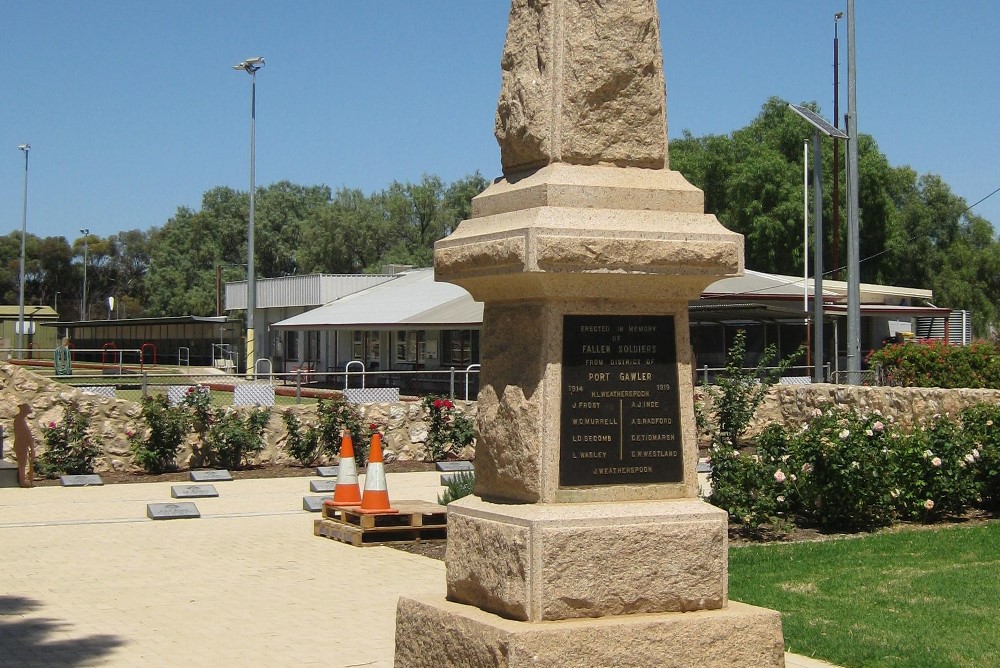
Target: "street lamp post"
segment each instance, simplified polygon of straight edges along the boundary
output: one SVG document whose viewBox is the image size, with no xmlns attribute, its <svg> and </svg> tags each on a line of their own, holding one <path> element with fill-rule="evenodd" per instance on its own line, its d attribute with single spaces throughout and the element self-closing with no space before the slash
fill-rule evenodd
<svg viewBox="0 0 1000 668">
<path fill-rule="evenodd" d="M 847 271 L 848 280 L 847 301 L 847 362 L 848 384 L 861 385 L 860 318 L 860 244 L 858 152 L 858 114 L 856 88 L 856 64 L 855 21 L 854 0 L 848 0 L 847 10 L 848 32 L 848 115 L 846 127 L 849 138 L 847 146 L 848 193 L 847 204 L 848 226 Z"/>
<path fill-rule="evenodd" d="M 254 225 L 255 203 L 255 92 L 256 72 L 264 66 L 264 58 L 258 56 L 243 61 L 233 66 L 233 69 L 246 71 L 251 77 L 251 125 L 250 148 L 250 194 L 248 230 L 247 275 L 247 313 L 246 317 L 247 339 L 246 360 L 247 374 L 252 378 L 255 372 L 254 314 L 256 306 L 256 294 L 254 260 Z"/>
<path fill-rule="evenodd" d="M 19 316 L 17 336 L 18 357 L 23 356 L 23 339 L 25 327 L 24 312 L 25 255 L 27 198 L 28 178 L 28 157 L 31 145 L 26 143 L 18 146 L 19 150 L 24 152 L 25 163 L 24 180 L 20 256 L 19 279 Z"/>
<path fill-rule="evenodd" d="M 86 321 L 87 288 L 87 270 L 88 258 L 89 228 L 80 229 L 80 233 L 84 235 L 84 250 L 83 273 L 83 280 L 81 306 L 80 319 Z"/>
</svg>

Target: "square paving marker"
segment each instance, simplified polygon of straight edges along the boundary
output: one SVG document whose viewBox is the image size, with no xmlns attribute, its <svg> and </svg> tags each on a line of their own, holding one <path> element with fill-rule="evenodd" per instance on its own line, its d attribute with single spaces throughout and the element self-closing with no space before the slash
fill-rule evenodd
<svg viewBox="0 0 1000 668">
<path fill-rule="evenodd" d="M 197 498 L 218 497 L 219 493 L 213 485 L 175 485 L 171 487 L 171 498 Z"/>
<path fill-rule="evenodd" d="M 337 480 L 315 480 L 310 482 L 310 492 L 334 492 Z"/>
<path fill-rule="evenodd" d="M 147 517 L 153 520 L 185 519 L 192 518 L 200 518 L 200 513 L 194 503 L 190 502 L 180 502 L 178 503 L 157 503 L 147 504 Z"/>
<path fill-rule="evenodd" d="M 320 512 L 322 509 L 324 501 L 332 499 L 332 495 L 328 495 L 324 496 L 303 496 L 303 510 L 311 512 Z"/>
<path fill-rule="evenodd" d="M 474 470 L 473 462 L 461 460 L 463 461 L 441 461 L 436 463 L 436 467 L 438 471 L 447 472 L 470 471 Z"/>
<path fill-rule="evenodd" d="M 234 480 L 231 474 L 228 470 L 198 470 L 190 472 L 190 479 L 194 482 L 230 481 Z"/>
<path fill-rule="evenodd" d="M 95 486 L 103 486 L 104 482 L 98 474 L 92 474 L 90 475 L 65 475 L 60 477 L 61 486 L 68 487 Z"/>
<path fill-rule="evenodd" d="M 323 467 L 316 467 L 316 475 L 322 477 L 337 477 L 339 472 L 339 466 L 325 466 Z"/>
</svg>

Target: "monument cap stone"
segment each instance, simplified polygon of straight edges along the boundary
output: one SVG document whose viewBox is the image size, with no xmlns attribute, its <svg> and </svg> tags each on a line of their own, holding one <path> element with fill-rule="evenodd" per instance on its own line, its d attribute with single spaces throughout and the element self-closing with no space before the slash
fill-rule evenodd
<svg viewBox="0 0 1000 668">
<path fill-rule="evenodd" d="M 543 2 L 513 0 L 501 64 L 502 80 L 494 130 L 501 148 L 501 162 L 505 175 L 555 162 L 589 165 L 600 163 L 661 169 L 667 166 L 666 105 L 658 20 L 655 5 L 645 0 L 615 0 L 616 8 L 594 11 L 594 3 L 565 0 Z"/>
</svg>

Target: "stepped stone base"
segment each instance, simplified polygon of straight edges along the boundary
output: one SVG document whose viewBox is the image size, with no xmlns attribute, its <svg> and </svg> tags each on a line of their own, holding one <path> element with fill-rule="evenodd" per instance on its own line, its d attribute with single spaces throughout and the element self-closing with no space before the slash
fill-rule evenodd
<svg viewBox="0 0 1000 668">
<path fill-rule="evenodd" d="M 727 513 L 697 499 L 608 503 L 550 504 L 495 504 L 470 496 L 448 505 L 447 598 L 516 620 L 542 621 L 642 613 L 679 612 L 723 608 L 727 601 Z"/>
<path fill-rule="evenodd" d="M 536 623 L 507 620 L 474 607 L 440 600 L 420 600 L 401 598 L 397 610 L 395 668 L 482 668 L 565 668 L 569 667 L 636 668 L 774 668 L 785 666 L 780 614 L 776 612 L 738 603 L 713 611 L 635 615 Z"/>
</svg>

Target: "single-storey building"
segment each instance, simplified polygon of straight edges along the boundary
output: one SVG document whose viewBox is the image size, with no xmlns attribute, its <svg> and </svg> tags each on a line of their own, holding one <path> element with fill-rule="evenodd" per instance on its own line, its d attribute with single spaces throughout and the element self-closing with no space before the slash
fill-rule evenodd
<svg viewBox="0 0 1000 668">
<path fill-rule="evenodd" d="M 479 336 L 484 308 L 459 286 L 435 281 L 432 268 L 406 269 L 374 275 L 315 275 L 259 280 L 255 321 L 258 356 L 270 359 L 275 373 L 303 370 L 336 374 L 347 370 L 375 372 L 388 376 L 395 372 L 463 370 L 479 363 Z M 725 354 L 737 329 L 747 331 L 749 363 L 755 364 L 765 347 L 774 343 L 783 357 L 811 338 L 812 281 L 748 270 L 743 276 L 713 282 L 690 307 L 691 337 L 697 367 L 711 370 L 724 366 Z M 930 290 L 862 283 L 862 352 L 866 353 L 900 337 L 911 336 L 920 329 L 943 331 L 953 341 L 956 325 L 948 332 L 952 309 L 934 307 Z M 823 284 L 825 351 L 830 377 L 846 367 L 846 282 L 825 280 Z M 246 282 L 235 282 L 226 285 L 226 309 L 246 308 Z M 799 373 L 807 376 L 811 361 L 802 358 Z"/>
<path fill-rule="evenodd" d="M 34 350 L 51 350 L 59 344 L 55 331 L 40 325 L 58 320 L 58 314 L 52 307 L 46 306 L 24 304 L 24 317 L 25 325 L 22 341 L 24 348 L 29 350 L 25 353 L 25 357 L 37 357 L 43 353 L 35 353 Z M 12 355 L 12 350 L 18 346 L 18 323 L 20 315 L 20 305 L 14 305 L 0 305 L 0 355 L 5 359 Z"/>
</svg>

